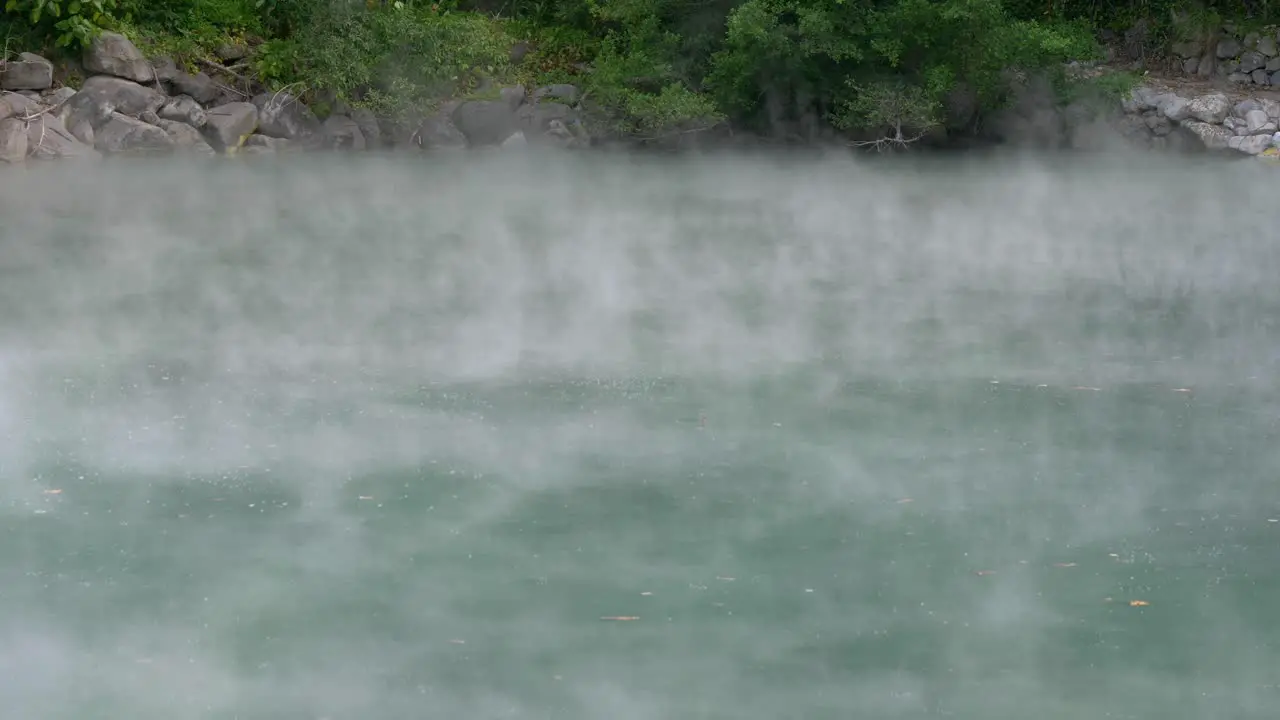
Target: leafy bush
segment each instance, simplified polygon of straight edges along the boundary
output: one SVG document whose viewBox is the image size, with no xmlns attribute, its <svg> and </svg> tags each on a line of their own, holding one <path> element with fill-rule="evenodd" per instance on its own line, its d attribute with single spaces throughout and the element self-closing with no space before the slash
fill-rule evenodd
<svg viewBox="0 0 1280 720">
<path fill-rule="evenodd" d="M 30 28 L 28 35 L 50 39 L 57 48 L 86 47 L 104 26 L 112 22 L 111 12 L 116 0 L 7 0 L 4 8 L 6 14 L 27 20 Z"/>
</svg>

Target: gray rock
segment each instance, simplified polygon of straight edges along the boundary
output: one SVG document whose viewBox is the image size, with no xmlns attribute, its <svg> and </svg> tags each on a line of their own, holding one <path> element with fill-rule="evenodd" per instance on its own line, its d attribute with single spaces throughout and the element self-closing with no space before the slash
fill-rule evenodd
<svg viewBox="0 0 1280 720">
<path fill-rule="evenodd" d="M 25 161 L 28 148 L 28 138 L 24 121 L 12 117 L 0 120 L 0 164 L 19 164 Z"/>
<path fill-rule="evenodd" d="M 1227 77 L 1228 82 L 1235 84 L 1243 85 L 1252 84 L 1252 78 L 1250 75 L 1238 72 L 1232 72 Z"/>
<path fill-rule="evenodd" d="M 1268 117 L 1273 120 L 1280 120 L 1280 101 L 1275 100 L 1268 98 L 1264 98 L 1259 101 L 1260 105 L 1259 109 L 1267 113 Z"/>
<path fill-rule="evenodd" d="M 1260 38 L 1256 47 L 1257 51 L 1268 57 L 1272 57 L 1277 55 L 1277 42 L 1275 37 L 1271 35 L 1267 35 Z"/>
<path fill-rule="evenodd" d="M 1216 62 L 1215 58 L 1213 54 L 1206 53 L 1200 60 L 1199 66 L 1196 71 L 1197 76 L 1202 77 L 1209 77 L 1214 74 L 1215 70 Z"/>
<path fill-rule="evenodd" d="M 1252 98 L 1248 98 L 1238 103 L 1232 108 L 1231 113 L 1234 117 L 1244 118 L 1249 111 L 1254 110 L 1262 109 L 1262 104 L 1258 99 Z"/>
<path fill-rule="evenodd" d="M 1234 136 L 1229 138 L 1227 144 L 1227 148 L 1235 150 L 1239 150 L 1241 143 L 1245 136 Z"/>
<path fill-rule="evenodd" d="M 1173 123 L 1166 117 L 1160 114 L 1151 114 L 1144 118 L 1145 123 L 1152 133 L 1158 136 L 1168 135 L 1173 129 Z M 554 123 L 560 127 L 555 129 L 563 128 L 568 129 L 557 119 Z"/>
<path fill-rule="evenodd" d="M 499 145 L 517 130 L 515 116 L 508 102 L 504 101 L 469 101 L 459 104 L 451 116 L 453 123 L 466 139 L 468 146 L 474 147 Z"/>
<path fill-rule="evenodd" d="M 1268 73 L 1280 71 L 1280 57 L 1274 57 L 1269 59 L 1264 68 Z"/>
<path fill-rule="evenodd" d="M 254 148 L 264 150 L 273 153 L 284 152 L 290 150 L 293 141 L 283 138 L 278 138 L 260 134 L 254 134 L 247 139 L 244 145 L 245 148 Z"/>
<path fill-rule="evenodd" d="M 141 52 L 123 35 L 114 32 L 102 31 L 94 38 L 84 53 L 83 65 L 88 72 L 114 76 L 137 82 L 150 82 L 155 80 L 155 72 Z"/>
<path fill-rule="evenodd" d="M 95 159 L 100 156 L 92 146 L 81 142 L 68 131 L 61 119 L 51 114 L 46 113 L 38 116 L 26 125 L 27 134 L 28 156 L 35 159 Z"/>
<path fill-rule="evenodd" d="M 1255 49 L 1260 39 L 1260 33 L 1255 31 L 1251 31 L 1244 36 L 1243 41 L 1243 46 L 1248 49 Z"/>
<path fill-rule="evenodd" d="M 456 109 L 456 105 L 446 105 L 436 113 L 423 119 L 412 134 L 414 144 L 425 149 L 441 150 L 462 148 L 467 146 L 467 138 L 456 126 L 451 118 L 452 114 Z"/>
<path fill-rule="evenodd" d="M 1177 57 L 1186 59 L 1193 58 L 1198 58 L 1203 49 L 1201 43 L 1194 41 L 1186 41 L 1184 42 L 1175 43 L 1171 46 L 1171 50 Z"/>
<path fill-rule="evenodd" d="M 1276 71 L 1270 75 L 1270 85 L 1280 85 L 1280 71 Z"/>
<path fill-rule="evenodd" d="M 131 81 L 116 77 L 102 75 L 92 77 L 85 81 L 80 91 L 70 98 L 60 111 L 59 115 L 72 135 L 87 145 L 96 145 L 95 131 L 110 120 L 114 113 L 136 117 L 148 112 L 156 112 L 165 101 L 165 96 L 161 93 Z"/>
<path fill-rule="evenodd" d="M 1190 75 L 1195 73 L 1199 65 L 1199 58 L 1187 58 L 1182 63 L 1182 68 L 1184 73 Z"/>
<path fill-rule="evenodd" d="M 162 154 L 171 152 L 174 145 L 173 141 L 163 129 L 126 115 L 114 113 L 108 121 L 95 129 L 95 149 L 107 154 Z"/>
<path fill-rule="evenodd" d="M 53 67 L 52 63 L 40 56 L 30 53 L 21 53 L 16 60 L 4 61 L 0 59 L 0 89 L 15 90 L 44 90 L 52 87 L 53 77 Z"/>
<path fill-rule="evenodd" d="M 159 126 L 160 118 L 156 112 L 150 111 L 146 111 L 138 116 L 138 119 L 145 123 L 155 126 Z"/>
<path fill-rule="evenodd" d="M 206 123 L 202 129 L 206 139 L 215 150 L 222 153 L 238 148 L 258 127 L 258 110 L 253 104 L 245 102 L 233 102 L 210 109 L 206 113 Z"/>
<path fill-rule="evenodd" d="M 1238 70 L 1244 73 L 1252 73 L 1253 71 L 1264 67 L 1266 60 L 1265 56 L 1256 51 L 1247 51 L 1241 55 Z"/>
<path fill-rule="evenodd" d="M 524 59 L 530 51 L 531 47 L 529 42 L 521 41 L 514 44 L 509 51 L 509 60 L 512 65 L 519 65 Z"/>
<path fill-rule="evenodd" d="M 1222 126 L 1196 120 L 1186 120 L 1181 123 L 1181 126 L 1196 136 L 1207 149 L 1214 150 L 1227 149 L 1229 139 L 1233 136 L 1232 132 Z"/>
<path fill-rule="evenodd" d="M 1235 57 L 1239 55 L 1242 49 L 1241 44 L 1233 38 L 1227 37 L 1223 37 L 1219 42 L 1216 49 L 1216 57 L 1223 60 Z"/>
<path fill-rule="evenodd" d="M 14 117 L 22 117 L 39 111 L 39 104 L 24 96 L 14 93 L 0 93 L 0 121 Z"/>
<path fill-rule="evenodd" d="M 1258 155 L 1271 146 L 1271 137 L 1268 135 L 1252 135 L 1240 138 L 1239 144 L 1237 148 L 1239 151 L 1252 155 Z"/>
<path fill-rule="evenodd" d="M 501 143 L 500 147 L 504 149 L 518 149 L 526 147 L 528 143 L 524 133 L 520 131 L 517 131 Z"/>
<path fill-rule="evenodd" d="M 188 95 L 203 105 L 211 103 L 221 96 L 222 90 L 215 81 L 203 72 L 193 75 L 184 72 L 180 72 L 171 79 L 172 86 L 177 93 Z"/>
<path fill-rule="evenodd" d="M 220 46 L 215 50 L 215 54 L 223 61 L 233 61 L 243 59 L 249 55 L 249 48 L 243 44 L 235 43 L 233 44 L 225 44 Z"/>
<path fill-rule="evenodd" d="M 512 87 L 504 87 L 499 91 L 500 99 L 507 103 L 511 111 L 515 111 L 524 103 L 526 95 L 526 88 L 522 85 L 517 85 Z"/>
<path fill-rule="evenodd" d="M 1263 85 L 1270 85 L 1268 73 L 1261 69 L 1256 69 L 1249 75 L 1254 84 Z"/>
<path fill-rule="evenodd" d="M 351 118 L 341 115 L 332 115 L 323 123 L 323 128 L 326 146 L 332 149 L 342 150 L 361 151 L 366 150 L 366 141 L 357 123 Z"/>
<path fill-rule="evenodd" d="M 1229 75 L 1240 71 L 1240 63 L 1236 60 L 1226 60 L 1219 63 L 1218 68 L 1219 73 L 1223 75 Z"/>
<path fill-rule="evenodd" d="M 259 133 L 271 137 L 287 139 L 305 139 L 320 132 L 322 125 L 310 108 L 289 93 L 279 92 L 277 93 L 261 93 L 253 98 L 252 102 L 259 112 Z"/>
<path fill-rule="evenodd" d="M 571 84 L 556 84 L 538 88 L 533 94 L 533 101 L 536 103 L 545 100 L 557 101 L 571 105 L 575 104 L 579 96 L 579 92 L 577 87 Z"/>
<path fill-rule="evenodd" d="M 1230 109 L 1230 102 L 1225 94 L 1213 93 L 1194 98 L 1189 102 L 1187 110 L 1190 116 L 1202 122 L 1209 123 L 1220 123 L 1228 116 Z"/>
<path fill-rule="evenodd" d="M 1172 93 L 1163 94 L 1161 101 L 1158 106 L 1159 111 L 1168 119 L 1175 122 L 1179 122 L 1190 116 L 1189 109 L 1189 100 Z"/>
<path fill-rule="evenodd" d="M 381 128 L 376 117 L 371 110 L 364 108 L 357 108 L 352 110 L 349 116 L 356 124 L 365 140 L 367 147 L 371 149 L 381 147 L 383 143 Z"/>
<path fill-rule="evenodd" d="M 130 81 L 116 77 L 104 76 L 95 76 L 86 80 L 77 94 L 72 99 L 69 104 L 88 102 L 104 107 L 110 107 L 110 111 L 136 116 L 146 111 L 157 111 L 165 102 L 165 96 L 158 91 Z"/>
<path fill-rule="evenodd" d="M 158 125 L 172 141 L 173 149 L 177 152 L 186 154 L 207 155 L 211 156 L 216 154 L 199 130 L 183 122 L 160 119 Z"/>
<path fill-rule="evenodd" d="M 1265 111 L 1258 109 L 1254 109 L 1247 112 L 1243 117 L 1247 130 L 1248 134 L 1256 134 L 1265 126 L 1270 122 L 1270 119 Z"/>
<path fill-rule="evenodd" d="M 1280 147 L 1280 132 L 1278 132 L 1272 135 L 1272 147 Z"/>
<path fill-rule="evenodd" d="M 184 95 L 179 95 L 168 100 L 158 111 L 158 115 L 165 120 L 180 122 L 197 129 L 203 127 L 207 120 L 207 114 L 203 107 L 192 97 Z"/>
<path fill-rule="evenodd" d="M 44 94 L 44 101 L 51 106 L 56 107 L 67 102 L 78 93 L 76 90 L 65 86 L 48 92 Z"/>
<path fill-rule="evenodd" d="M 165 56 L 153 58 L 150 62 L 155 80 L 161 82 L 171 82 L 181 72 L 172 58 Z"/>
</svg>

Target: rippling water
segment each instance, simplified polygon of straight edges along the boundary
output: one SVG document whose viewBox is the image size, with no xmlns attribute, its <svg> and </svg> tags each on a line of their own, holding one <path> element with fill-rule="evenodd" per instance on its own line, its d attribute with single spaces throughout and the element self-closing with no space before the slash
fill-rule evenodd
<svg viewBox="0 0 1280 720">
<path fill-rule="evenodd" d="M 839 159 L 552 157 L 521 155 L 425 161 L 311 159 L 198 165 L 123 162 L 46 166 L 0 175 L 0 693 L 7 718 L 397 719 L 970 718 L 1272 718 L 1280 698 L 1280 432 L 1280 297 L 1274 168 L 1138 158 L 995 158 L 856 164 Z"/>
</svg>

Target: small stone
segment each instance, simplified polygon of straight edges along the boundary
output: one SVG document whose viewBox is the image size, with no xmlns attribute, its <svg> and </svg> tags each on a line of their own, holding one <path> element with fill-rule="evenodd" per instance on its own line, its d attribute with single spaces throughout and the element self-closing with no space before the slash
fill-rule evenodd
<svg viewBox="0 0 1280 720">
<path fill-rule="evenodd" d="M 1240 144 L 1244 136 L 1235 136 L 1227 139 L 1227 146 L 1229 149 L 1240 150 Z"/>
<path fill-rule="evenodd" d="M 1261 85 L 1270 85 L 1268 73 L 1261 69 L 1256 69 L 1250 75 L 1251 79 L 1254 84 Z"/>
<path fill-rule="evenodd" d="M 1259 52 L 1255 51 L 1247 51 L 1241 55 L 1239 63 L 1239 71 L 1245 73 L 1251 73 L 1255 70 L 1264 67 L 1267 58 Z"/>
<path fill-rule="evenodd" d="M 1244 47 L 1251 49 L 1256 48 L 1261 36 L 1259 32 L 1253 31 L 1245 35 L 1243 42 Z"/>
<path fill-rule="evenodd" d="M 1199 58 L 1188 58 L 1183 61 L 1182 66 L 1184 73 L 1190 75 L 1195 73 L 1199 65 Z"/>
<path fill-rule="evenodd" d="M 1238 72 L 1233 72 L 1228 75 L 1227 79 L 1230 83 L 1243 85 L 1252 84 L 1253 81 L 1250 75 Z"/>
<path fill-rule="evenodd" d="M 1196 58 L 1197 60 L 1202 50 L 1201 44 L 1194 41 L 1188 41 L 1173 44 L 1171 48 L 1172 52 L 1178 57 L 1186 59 Z"/>
<path fill-rule="evenodd" d="M 1206 53 L 1200 60 L 1196 73 L 1199 77 L 1209 77 L 1214 74 L 1215 68 L 1215 59 L 1212 54 Z"/>
</svg>

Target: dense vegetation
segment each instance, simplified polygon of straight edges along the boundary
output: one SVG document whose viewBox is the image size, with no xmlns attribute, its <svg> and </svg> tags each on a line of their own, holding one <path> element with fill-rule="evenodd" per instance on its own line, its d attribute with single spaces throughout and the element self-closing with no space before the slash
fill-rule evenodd
<svg viewBox="0 0 1280 720">
<path fill-rule="evenodd" d="M 1179 24 L 1221 22 L 1223 14 L 1261 21 L 1275 14 L 1265 0 L 1065 0 L 8 0 L 0 24 L 7 53 L 28 49 L 74 52 L 100 28 L 120 29 L 149 51 L 168 53 L 183 61 L 213 57 L 219 47 L 237 43 L 253 49 L 240 68 L 269 85 L 314 95 L 322 89 L 390 116 L 416 111 L 444 97 L 483 92 L 504 83 L 574 82 L 619 132 L 654 137 L 732 120 L 737 127 L 773 129 L 815 119 L 850 132 L 919 131 L 948 122 L 947 99 L 960 88 L 983 110 L 1004 101 L 1008 70 L 1055 73 L 1065 61 L 1099 58 L 1098 31 L 1143 28 L 1142 42 L 1166 42 Z"/>
</svg>

